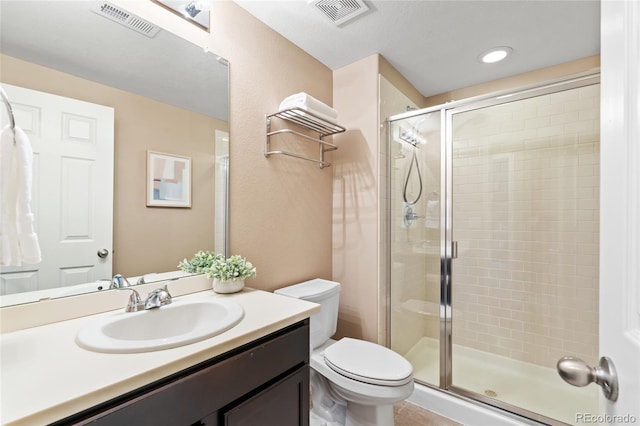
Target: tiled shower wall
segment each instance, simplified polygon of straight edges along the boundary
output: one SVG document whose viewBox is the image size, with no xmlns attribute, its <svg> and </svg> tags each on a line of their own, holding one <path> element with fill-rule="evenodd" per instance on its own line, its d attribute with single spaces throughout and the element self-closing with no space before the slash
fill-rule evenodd
<svg viewBox="0 0 640 426">
<path fill-rule="evenodd" d="M 597 363 L 598 347 L 599 148 L 599 84 L 459 114 L 454 117 L 453 168 L 453 234 L 459 245 L 459 257 L 453 262 L 453 343 L 553 368 L 560 356 L 571 355 L 581 357 L 590 364 Z"/>
</svg>

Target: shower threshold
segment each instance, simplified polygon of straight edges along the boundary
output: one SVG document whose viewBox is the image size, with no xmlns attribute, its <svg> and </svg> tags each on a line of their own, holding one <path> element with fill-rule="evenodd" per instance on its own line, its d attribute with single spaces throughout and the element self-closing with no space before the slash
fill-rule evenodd
<svg viewBox="0 0 640 426">
<path fill-rule="evenodd" d="M 598 413 L 598 388 L 594 386 L 581 388 L 569 387 L 559 376 L 554 368 L 549 368 L 454 344 L 453 349 L 453 383 L 456 387 L 518 407 L 569 424 L 576 424 L 576 416 L 580 413 Z M 433 338 L 423 337 L 404 355 L 414 366 L 414 378 L 420 382 L 438 386 L 439 380 L 439 341 Z"/>
</svg>

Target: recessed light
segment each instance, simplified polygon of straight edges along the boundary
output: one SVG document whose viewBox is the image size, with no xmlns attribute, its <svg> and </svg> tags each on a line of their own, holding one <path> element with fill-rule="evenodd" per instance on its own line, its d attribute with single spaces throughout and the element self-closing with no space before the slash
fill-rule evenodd
<svg viewBox="0 0 640 426">
<path fill-rule="evenodd" d="M 484 52 L 479 56 L 479 60 L 484 63 L 495 63 L 503 60 L 512 53 L 513 49 L 507 46 L 503 46 L 499 47 L 495 47 Z"/>
</svg>

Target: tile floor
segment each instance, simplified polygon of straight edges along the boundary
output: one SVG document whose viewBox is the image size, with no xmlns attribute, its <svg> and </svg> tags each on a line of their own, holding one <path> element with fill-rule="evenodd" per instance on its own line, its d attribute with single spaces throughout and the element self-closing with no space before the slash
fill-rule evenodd
<svg viewBox="0 0 640 426">
<path fill-rule="evenodd" d="M 394 405 L 394 410 L 395 426 L 462 426 L 461 424 L 429 411 L 409 402 L 404 401 Z"/>
</svg>

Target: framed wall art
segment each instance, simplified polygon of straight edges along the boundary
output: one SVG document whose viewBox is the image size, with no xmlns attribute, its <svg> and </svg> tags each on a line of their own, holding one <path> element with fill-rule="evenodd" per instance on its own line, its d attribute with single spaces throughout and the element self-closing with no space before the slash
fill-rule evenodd
<svg viewBox="0 0 640 426">
<path fill-rule="evenodd" d="M 146 205 L 150 207 L 174 207 L 191 208 L 191 158 L 187 157 L 164 153 L 151 151 L 147 151 L 147 200 Z"/>
</svg>

